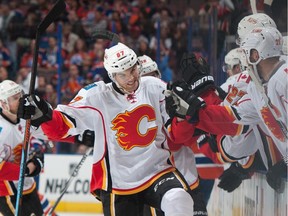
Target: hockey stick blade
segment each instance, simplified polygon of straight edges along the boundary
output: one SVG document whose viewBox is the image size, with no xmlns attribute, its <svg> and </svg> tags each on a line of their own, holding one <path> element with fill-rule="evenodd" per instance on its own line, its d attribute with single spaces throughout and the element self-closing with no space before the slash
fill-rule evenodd
<svg viewBox="0 0 288 216">
<path fill-rule="evenodd" d="M 251 10 L 253 14 L 257 14 L 257 5 L 256 0 L 250 0 L 250 4 Z"/>
<path fill-rule="evenodd" d="M 101 30 L 95 29 L 97 30 L 92 30 L 91 37 L 91 39 L 105 39 L 110 41 L 114 43 L 115 44 L 117 44 L 120 40 L 119 36 L 115 33 L 112 32 L 108 30 L 99 29 Z"/>
<path fill-rule="evenodd" d="M 66 2 L 65 4 L 64 0 L 58 0 L 53 7 L 49 12 L 47 15 L 38 26 L 37 29 L 37 31 L 41 34 L 45 31 L 52 22 L 64 11 L 65 11 L 66 7 Z"/>
</svg>

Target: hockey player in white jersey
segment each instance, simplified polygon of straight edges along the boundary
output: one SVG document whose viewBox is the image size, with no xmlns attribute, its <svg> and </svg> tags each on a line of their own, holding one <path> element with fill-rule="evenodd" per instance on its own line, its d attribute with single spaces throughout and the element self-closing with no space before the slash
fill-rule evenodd
<svg viewBox="0 0 288 216">
<path fill-rule="evenodd" d="M 218 156 L 225 162 L 233 162 L 230 168 L 224 171 L 218 186 L 230 192 L 232 191 L 240 185 L 243 179 L 249 178 L 249 171 L 255 167 L 255 161 L 253 162 L 256 158 L 256 165 L 259 160 L 259 154 L 257 153 L 255 158 L 254 152 L 259 151 L 265 166 L 261 169 L 267 169 L 276 163 L 279 158 L 279 153 L 271 139 L 268 135 L 268 133 L 263 123 L 261 123 L 256 126 L 251 127 L 246 133 L 239 136 L 226 136 L 221 135 L 217 137 L 217 142 L 211 142 L 218 145 L 212 148 L 222 153 Z M 228 94 L 223 103 L 223 105 L 238 105 L 239 100 L 242 104 L 246 102 L 241 100 L 242 97 L 247 94 L 247 87 L 251 79 L 247 71 L 237 75 L 234 75 L 235 79 L 228 78 L 230 86 Z M 255 27 L 276 27 L 275 22 L 266 14 L 258 13 L 260 14 L 254 14 L 243 18 L 240 22 L 238 28 L 239 41 L 243 40 L 245 35 Z M 239 62 L 243 65 L 242 70 L 248 67 L 246 57 L 244 52 L 241 48 L 237 48 L 230 51 L 225 57 L 225 63 L 231 63 L 226 69 L 234 69 L 239 71 L 240 67 Z M 226 86 L 227 81 L 221 87 Z M 258 145 L 251 145 L 251 143 L 255 143 Z M 236 165 L 235 161 L 239 161 Z M 249 155 L 252 155 L 246 158 L 244 158 Z"/>
<path fill-rule="evenodd" d="M 0 215 L 11 216 L 15 215 L 17 186 L 18 182 L 20 169 L 21 155 L 25 128 L 25 124 L 24 120 L 19 120 L 16 115 L 20 98 L 22 94 L 22 88 L 14 82 L 10 80 L 6 80 L 0 83 L 0 177 Z M 44 160 L 43 152 L 34 152 L 27 162 L 26 174 L 25 175 L 24 184 L 22 212 L 23 215 L 42 215 L 43 213 L 41 203 L 37 194 L 36 185 L 33 177 L 39 174 L 43 166 Z"/>
<path fill-rule="evenodd" d="M 17 112 L 19 101 L 19 99 L 23 93 L 21 86 L 10 80 L 6 80 L 0 83 L 0 164 L 1 167 L 0 172 L 0 213 L 7 216 L 15 214 L 16 197 L 17 187 L 20 169 L 21 154 L 24 137 L 25 125 L 25 120 L 17 118 Z M 47 213 L 51 207 L 48 200 L 36 190 L 36 184 L 33 177 L 39 174 L 44 164 L 44 148 L 42 140 L 31 137 L 29 141 L 30 146 L 29 147 L 30 151 L 27 163 L 26 176 L 24 182 L 23 207 L 22 215 L 30 215 L 34 213 L 36 215 L 42 215 Z M 74 139 L 77 138 L 78 144 L 85 144 L 76 137 L 71 137 Z M 86 140 L 85 134 L 81 136 Z M 44 135 L 42 138 L 47 139 Z M 52 216 L 56 215 L 54 212 Z"/>
<path fill-rule="evenodd" d="M 256 14 L 252 14 L 244 17 L 239 23 L 237 29 L 237 33 L 236 44 L 240 46 L 241 43 L 247 34 L 248 33 L 255 28 L 260 27 L 270 27 L 277 28 L 277 27 L 273 19 L 266 14 L 264 13 L 258 13 Z"/>
<path fill-rule="evenodd" d="M 223 71 L 227 73 L 228 78 L 225 83 L 224 83 L 220 86 L 225 92 L 229 92 L 231 88 L 231 87 L 237 80 L 241 72 L 245 71 L 248 65 L 246 59 L 246 57 L 244 51 L 240 48 L 235 48 L 228 52 L 224 59 Z"/>
<path fill-rule="evenodd" d="M 249 74 L 254 77 L 253 82 L 250 82 L 247 89 L 248 94 L 243 96 L 242 101 L 247 101 L 240 106 L 225 106 L 225 107 L 209 105 L 204 108 L 197 109 L 193 104 L 199 104 L 200 99 L 196 97 L 185 87 L 180 91 L 181 87 L 174 86 L 174 90 L 178 96 L 180 101 L 184 100 L 189 104 L 187 112 L 188 116 L 193 116 L 193 121 L 196 117 L 195 127 L 202 121 L 208 121 L 217 123 L 221 122 L 225 124 L 233 122 L 243 124 L 256 125 L 254 124 L 264 123 L 266 128 L 281 154 L 283 158 L 269 169 L 267 175 L 267 181 L 273 189 L 280 190 L 282 181 L 281 174 L 287 177 L 287 91 L 287 62 L 279 60 L 281 54 L 282 44 L 282 37 L 280 33 L 276 28 L 267 27 L 265 28 L 256 28 L 242 40 L 241 45 L 245 52 L 249 64 L 253 65 L 253 74 Z M 278 175 L 277 179 L 273 178 Z M 188 117 L 191 121 L 191 117 Z"/>
<path fill-rule="evenodd" d="M 188 191 L 190 192 L 194 202 L 194 211 L 193 215 L 208 215 L 202 193 L 199 188 L 199 181 L 200 181 L 196 167 L 196 162 L 194 154 L 190 147 L 185 145 L 173 144 L 173 142 L 168 142 L 168 146 L 164 146 L 172 152 L 173 156 L 173 162 L 177 168 L 184 177 L 189 185 L 190 189 L 192 189 Z M 161 73 L 158 67 L 156 62 L 152 60 L 148 55 L 144 55 L 138 57 L 140 64 L 139 68 L 141 77 L 148 76 L 153 76 L 161 79 Z M 145 207 L 144 212 L 144 216 L 150 216 L 154 215 L 157 216 L 161 216 L 165 214 L 153 208 L 149 208 Z"/>
<path fill-rule="evenodd" d="M 23 118 L 29 118 L 32 111 L 31 106 L 36 107 L 36 112 L 41 115 L 32 115 L 31 124 L 44 131 L 48 138 L 53 140 L 78 134 L 88 129 L 95 131 L 96 138 L 94 146 L 92 176 L 90 188 L 91 192 L 100 199 L 103 205 L 104 215 L 133 216 L 143 213 L 143 205 L 147 204 L 161 210 L 168 216 L 177 215 L 185 216 L 192 215 L 193 209 L 193 200 L 187 191 L 189 186 L 181 175 L 169 161 L 170 152 L 161 147 L 167 140 L 163 130 L 169 118 L 165 110 L 165 104 L 163 92 L 167 85 L 159 79 L 152 77 L 139 77 L 139 72 L 137 67 L 138 61 L 135 52 L 123 44 L 119 43 L 105 50 L 104 64 L 112 83 L 106 84 L 102 81 L 91 84 L 82 89 L 68 105 L 58 105 L 53 112 L 52 120 L 47 114 L 50 108 L 45 101 L 33 95 L 22 97 L 18 114 Z M 27 100 L 32 101 L 31 105 L 26 104 Z"/>
<path fill-rule="evenodd" d="M 267 141 L 265 137 L 260 135 L 257 127 L 255 130 L 256 136 L 251 130 L 251 129 L 239 137 L 223 136 L 219 136 L 218 145 L 212 149 L 220 150 L 223 162 L 234 162 L 246 156 L 254 153 L 260 147 L 261 155 L 267 168 L 274 164 L 277 158 L 276 154 L 272 154 L 266 149 L 273 149 L 274 145 Z M 241 41 L 247 33 L 255 27 L 271 26 L 276 27 L 275 23 L 270 17 L 265 14 L 260 13 L 248 16 L 242 19 L 239 24 L 238 31 L 239 37 L 238 41 Z M 230 81 L 236 82 L 224 101 L 224 105 L 237 105 L 237 103 L 246 93 L 247 86 L 251 79 L 248 74 L 246 72 L 237 75 L 237 79 L 235 80 L 230 79 Z M 241 167 L 235 168 L 235 166 L 231 166 L 231 169 L 224 171 L 231 174 L 237 174 L 237 169 L 239 172 L 239 176 L 235 178 L 235 182 L 233 182 L 232 177 L 227 175 L 225 172 L 221 178 L 223 181 L 220 182 L 219 186 L 226 190 L 231 191 L 238 187 L 242 180 L 240 177 L 245 178 L 250 177 L 247 174 L 248 169 L 242 169 Z M 234 67 L 235 71 L 240 69 L 239 62 L 245 63 L 246 59 L 244 60 L 240 52 L 235 52 L 236 49 L 241 50 L 241 48 L 237 48 L 228 53 L 225 59 L 226 63 L 230 63 L 230 69 L 233 69 L 233 66 L 237 65 L 239 67 Z M 255 145 L 251 146 L 250 143 L 262 143 L 263 140 L 263 145 L 270 145 L 263 149 L 262 144 L 258 146 Z M 245 168 L 246 168 L 250 161 L 245 159 L 240 162 L 245 162 Z M 261 131 L 265 131 L 265 129 L 260 123 Z M 273 152 L 278 152 L 274 148 Z M 244 67 L 248 67 L 246 63 Z M 210 142 L 215 144 L 218 142 Z M 268 156 L 266 158 L 265 152 Z M 228 67 L 224 68 L 228 70 Z M 267 134 L 269 133 L 265 132 L 263 133 Z M 229 178 L 227 182 L 226 178 Z"/>
</svg>

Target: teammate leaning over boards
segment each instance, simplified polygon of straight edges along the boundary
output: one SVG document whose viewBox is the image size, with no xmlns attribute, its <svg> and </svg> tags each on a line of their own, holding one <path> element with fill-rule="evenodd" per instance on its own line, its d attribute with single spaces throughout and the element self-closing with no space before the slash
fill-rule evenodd
<svg viewBox="0 0 288 216">
<path fill-rule="evenodd" d="M 186 146 L 177 145 L 173 145 L 170 141 L 167 148 L 172 152 L 173 156 L 173 162 L 177 168 L 184 177 L 189 185 L 190 189 L 189 192 L 193 198 L 194 204 L 194 211 L 193 215 L 208 215 L 202 193 L 199 188 L 199 180 L 197 171 L 196 166 L 196 162 L 194 154 L 190 147 Z M 139 67 L 140 72 L 140 76 L 153 76 L 161 79 L 161 73 L 158 68 L 157 63 L 148 56 L 144 55 L 138 57 L 141 67 Z M 160 216 L 164 215 L 164 213 L 156 210 L 153 208 L 146 208 L 149 206 L 145 206 L 144 211 L 145 216 L 155 215 Z"/>
<path fill-rule="evenodd" d="M 267 169 L 277 162 L 280 154 L 276 148 L 275 144 L 271 141 L 271 137 L 267 136 L 268 132 L 262 123 L 250 128 L 246 133 L 239 136 L 228 136 L 218 135 L 215 142 L 212 142 L 216 145 L 213 148 L 216 152 L 220 152 L 219 157 L 224 162 L 232 163 L 229 169 L 225 170 L 223 174 L 220 178 L 221 180 L 218 186 L 229 192 L 233 191 L 235 189 L 241 184 L 242 180 L 249 178 L 255 169 Z M 241 73 L 234 76 L 238 78 L 234 80 L 234 83 L 230 82 L 231 86 L 227 96 L 221 104 L 225 106 L 233 105 L 237 106 L 242 97 L 247 94 L 247 86 L 252 81 L 247 71 Z M 242 54 L 238 52 L 239 56 L 233 56 L 236 58 L 242 63 L 241 58 Z M 264 163 L 265 167 L 262 166 L 261 159 Z M 240 47 L 236 49 L 242 50 Z M 251 143 L 255 143 L 255 145 L 251 145 Z M 246 68 L 249 65 L 245 65 Z M 244 55 L 246 54 L 242 51 Z"/>
<path fill-rule="evenodd" d="M 170 155 L 169 151 L 162 148 L 162 144 L 167 142 L 163 129 L 169 129 L 164 126 L 169 118 L 166 112 L 163 91 L 166 87 L 165 83 L 153 77 L 139 77 L 139 72 L 137 67 L 138 61 L 135 52 L 123 44 L 119 43 L 105 51 L 104 66 L 113 82 L 108 84 L 101 81 L 89 85 L 82 89 L 68 105 L 58 105 L 57 109 L 53 111 L 52 119 L 47 119 L 46 112 L 50 109 L 46 102 L 32 95 L 24 97 L 18 113 L 23 118 L 29 118 L 32 104 L 43 115 L 32 115 L 32 125 L 39 127 L 50 139 L 57 139 L 81 133 L 86 129 L 94 130 L 98 141 L 94 143 L 94 161 L 90 191 L 102 201 L 104 215 L 133 216 L 143 212 L 143 205 L 147 204 L 161 210 L 168 216 L 183 215 L 192 215 L 193 209 L 193 200 L 187 191 L 188 185 L 175 168 L 171 164 L 169 159 Z M 33 102 L 30 106 L 24 103 L 28 100 Z"/>
<path fill-rule="evenodd" d="M 221 180 L 218 186 L 229 192 L 231 192 L 241 184 L 242 180 L 250 177 L 250 171 L 256 168 L 259 169 L 268 169 L 274 165 L 279 159 L 280 154 L 268 133 L 264 123 L 260 123 L 249 130 L 240 136 L 217 136 L 217 142 L 213 142 L 213 144 L 218 144 L 212 148 L 221 153 L 219 155 L 223 161 L 229 162 L 233 162 L 230 168 L 224 171 L 223 175 L 221 176 Z M 238 42 L 244 39 L 244 36 L 255 27 L 276 27 L 275 22 L 270 17 L 262 13 L 254 14 L 243 18 L 240 22 L 238 28 Z M 235 82 L 229 82 L 232 87 L 230 87 L 230 91 L 223 102 L 223 105 L 237 105 L 242 96 L 247 95 L 247 87 L 251 79 L 247 71 L 240 74 L 236 75 L 237 79 L 227 79 Z M 245 53 L 235 52 L 232 50 L 225 58 L 226 63 L 231 63 L 231 69 L 234 64 L 239 62 L 244 65 L 243 69 L 248 67 L 247 66 Z M 265 166 L 258 166 L 257 162 L 260 154 Z M 280 175 L 273 175 L 276 182 Z M 251 143 L 255 143 L 258 145 L 251 145 Z M 240 48 L 235 48 L 238 50 L 243 50 Z M 274 181 L 271 177 L 269 181 Z M 246 159 L 247 155 L 252 155 L 247 158 Z M 245 59 L 242 58 L 244 54 Z M 233 163 L 237 161 L 240 163 Z M 253 153 L 257 150 L 256 154 Z M 242 105 L 243 101 L 241 101 Z"/>
<path fill-rule="evenodd" d="M 245 50 L 246 57 L 249 63 L 255 67 L 253 73 L 261 78 L 261 83 L 265 88 L 265 92 L 270 100 L 270 109 L 264 101 L 265 96 L 258 90 L 254 80 L 248 84 L 247 95 L 244 95 L 240 101 L 238 106 L 225 106 L 225 107 L 209 105 L 203 108 L 199 107 L 199 98 L 195 97 L 191 91 L 183 85 L 180 92 L 181 86 L 174 86 L 173 89 L 180 98 L 190 105 L 187 112 L 189 121 L 196 127 L 200 126 L 203 130 L 207 130 L 213 133 L 213 128 L 203 127 L 203 122 L 207 122 L 219 124 L 221 121 L 223 125 L 233 122 L 241 124 L 247 124 L 252 125 L 264 123 L 266 128 L 281 154 L 283 159 L 270 167 L 266 175 L 268 184 L 276 190 L 283 191 L 281 188 L 282 182 L 281 173 L 287 177 L 287 112 L 286 114 L 287 106 L 287 62 L 278 60 L 281 54 L 282 42 L 282 36 L 278 30 L 270 27 L 264 28 L 255 28 L 250 34 L 249 32 L 241 43 L 241 47 Z M 273 111 L 277 114 L 276 119 L 272 114 Z"/>
<path fill-rule="evenodd" d="M 18 120 L 16 115 L 20 98 L 22 94 L 22 90 L 20 86 L 14 82 L 9 80 L 6 80 L 0 83 L 0 213 L 6 216 L 12 216 L 15 214 L 17 186 L 19 177 L 21 156 L 24 135 L 25 125 L 23 120 Z M 35 150 L 31 155 L 27 163 L 26 176 L 24 181 L 23 202 L 23 215 L 42 215 L 43 213 L 41 203 L 37 194 L 35 181 L 33 177 L 39 174 L 43 166 L 44 160 L 44 154 Z"/>
</svg>

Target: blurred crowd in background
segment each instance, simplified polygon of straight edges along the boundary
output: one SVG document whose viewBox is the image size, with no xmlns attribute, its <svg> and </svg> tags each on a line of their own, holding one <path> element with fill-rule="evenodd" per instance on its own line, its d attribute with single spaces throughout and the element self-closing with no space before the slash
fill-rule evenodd
<svg viewBox="0 0 288 216">
<path fill-rule="evenodd" d="M 217 46 L 216 55 L 221 65 L 222 57 L 226 54 L 227 36 L 236 35 L 238 22 L 246 15 L 251 14 L 250 0 L 206 0 L 202 1 L 184 0 L 98 0 L 66 0 L 67 7 L 59 19 L 49 27 L 41 39 L 39 53 L 36 88 L 37 94 L 43 97 L 55 108 L 58 102 L 68 103 L 82 87 L 92 82 L 102 80 L 106 82 L 110 82 L 103 65 L 103 56 L 105 48 L 111 46 L 111 42 L 101 39 L 95 39 L 91 37 L 94 29 L 105 29 L 116 33 L 120 36 L 120 40 L 135 51 L 137 55 L 147 55 L 156 61 L 162 74 L 162 79 L 167 82 L 178 78 L 178 64 L 183 52 L 192 51 L 206 58 L 209 62 L 211 46 L 210 32 L 213 27 L 211 21 L 212 13 L 216 10 Z M 35 35 L 36 27 L 56 1 L 50 0 L 1 0 L 0 5 L 0 82 L 6 79 L 11 79 L 22 85 L 28 93 L 35 43 Z M 279 30 L 287 36 L 287 0 L 274 0 L 270 8 L 266 8 L 263 1 L 257 1 L 257 9 L 270 15 L 275 21 Z M 69 153 L 77 151 L 73 145 L 58 144 L 57 153 Z M 56 88 L 60 84 L 60 96 Z"/>
</svg>

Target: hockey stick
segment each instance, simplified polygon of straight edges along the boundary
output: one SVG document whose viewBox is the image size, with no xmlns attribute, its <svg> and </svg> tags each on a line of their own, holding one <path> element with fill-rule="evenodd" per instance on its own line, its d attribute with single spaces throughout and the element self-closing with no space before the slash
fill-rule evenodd
<svg viewBox="0 0 288 216">
<path fill-rule="evenodd" d="M 99 29 L 95 29 L 91 31 L 91 39 L 105 39 L 110 41 L 114 44 L 117 44 L 120 40 L 119 35 L 108 30 L 102 30 L 104 29 L 97 30 Z"/>
<path fill-rule="evenodd" d="M 52 214 L 56 208 L 62 198 L 66 192 L 71 183 L 74 178 L 75 177 L 77 176 L 80 169 L 83 164 L 88 156 L 92 152 L 93 148 L 89 148 L 85 153 L 82 158 L 78 164 L 74 169 L 72 174 L 69 179 L 66 183 L 66 184 L 60 195 L 56 201 L 51 209 L 49 211 L 47 216 L 52 215 Z"/>
<path fill-rule="evenodd" d="M 256 14 L 257 12 L 257 7 L 256 0 L 250 0 L 250 6 L 253 14 Z"/>
<path fill-rule="evenodd" d="M 53 7 L 48 13 L 47 15 L 41 22 L 37 27 L 36 32 L 35 46 L 34 49 L 33 60 L 31 73 L 31 77 L 29 91 L 29 95 L 30 95 L 34 94 L 35 90 L 35 84 L 37 69 L 38 57 L 39 49 L 40 37 L 45 31 L 52 22 L 66 9 L 66 5 L 64 1 L 65 0 L 58 0 Z M 26 119 L 24 138 L 22 151 L 21 156 L 20 170 L 19 177 L 17 192 L 16 202 L 16 206 L 15 215 L 17 216 L 21 215 L 23 189 L 24 183 L 25 174 L 26 166 L 27 155 L 29 147 L 30 129 L 31 124 L 31 120 L 29 118 L 27 121 Z"/>
</svg>

